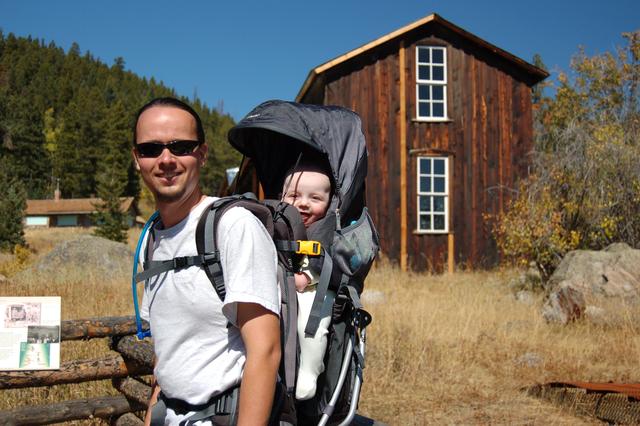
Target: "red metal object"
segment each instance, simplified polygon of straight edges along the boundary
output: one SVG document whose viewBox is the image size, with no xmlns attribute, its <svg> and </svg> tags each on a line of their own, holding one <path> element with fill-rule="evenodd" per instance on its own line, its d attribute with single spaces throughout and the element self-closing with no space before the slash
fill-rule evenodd
<svg viewBox="0 0 640 426">
<path fill-rule="evenodd" d="M 624 394 L 639 401 L 640 401 L 640 383 L 636 384 L 599 383 L 582 382 L 554 382 L 548 384 L 552 386 L 572 386 L 585 389 L 589 391 L 609 393 L 619 393 Z"/>
</svg>

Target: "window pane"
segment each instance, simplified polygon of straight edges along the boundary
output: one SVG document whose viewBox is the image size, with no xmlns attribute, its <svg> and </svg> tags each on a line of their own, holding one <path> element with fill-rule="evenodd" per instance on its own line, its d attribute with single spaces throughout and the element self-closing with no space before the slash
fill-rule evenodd
<svg viewBox="0 0 640 426">
<path fill-rule="evenodd" d="M 434 192 L 440 193 L 444 193 L 445 191 L 445 178 L 441 177 L 436 177 L 432 180 L 434 180 Z"/>
<path fill-rule="evenodd" d="M 419 116 L 422 117 L 429 117 L 431 116 L 431 112 L 430 105 L 429 103 L 422 102 L 420 103 L 419 104 Z"/>
<path fill-rule="evenodd" d="M 433 160 L 434 164 L 434 174 L 437 174 L 444 175 L 445 171 L 445 162 L 446 160 L 442 158 L 438 158 Z"/>
<path fill-rule="evenodd" d="M 428 85 L 420 85 L 419 88 L 419 100 L 429 100 L 430 98 L 430 86 Z"/>
<path fill-rule="evenodd" d="M 421 158 L 419 159 L 420 163 L 420 167 L 419 172 L 421 174 L 430 174 L 431 172 L 431 160 L 428 158 Z"/>
<path fill-rule="evenodd" d="M 444 81 L 444 67 L 440 66 L 433 66 L 432 69 L 432 79 L 436 81 Z"/>
<path fill-rule="evenodd" d="M 444 64 L 444 57 L 443 52 L 444 54 L 444 49 L 433 49 L 432 52 L 433 59 L 432 63 Z"/>
<path fill-rule="evenodd" d="M 445 210 L 445 197 L 441 196 L 437 196 L 433 197 L 433 211 L 438 212 L 444 212 Z"/>
<path fill-rule="evenodd" d="M 444 86 L 434 85 L 436 86 L 432 86 L 432 96 L 434 100 L 444 100 Z"/>
<path fill-rule="evenodd" d="M 419 208 L 420 212 L 430 212 L 431 210 L 431 198 L 433 197 L 425 196 L 420 196 L 419 199 Z"/>
<path fill-rule="evenodd" d="M 432 108 L 433 109 L 432 114 L 433 117 L 439 117 L 443 118 L 445 117 L 444 110 L 444 104 L 442 103 L 433 103 Z"/>
<path fill-rule="evenodd" d="M 431 228 L 431 217 L 428 215 L 420 215 L 419 219 L 420 223 L 419 229 L 422 230 L 430 230 Z"/>
<path fill-rule="evenodd" d="M 418 80 L 429 80 L 431 79 L 430 72 L 430 67 L 428 66 L 419 66 L 418 72 L 419 72 Z"/>
<path fill-rule="evenodd" d="M 444 230 L 445 228 L 445 216 L 443 215 L 434 215 L 433 218 L 433 225 L 434 230 Z"/>
<path fill-rule="evenodd" d="M 418 51 L 418 62 L 430 62 L 430 52 L 428 48 L 419 48 Z"/>
<path fill-rule="evenodd" d="M 419 192 L 431 192 L 431 177 L 420 177 L 420 185 Z"/>
</svg>

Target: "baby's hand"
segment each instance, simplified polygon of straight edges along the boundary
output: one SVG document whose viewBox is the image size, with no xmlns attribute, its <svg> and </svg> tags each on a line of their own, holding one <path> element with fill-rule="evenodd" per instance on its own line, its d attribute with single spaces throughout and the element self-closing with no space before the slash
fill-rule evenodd
<svg viewBox="0 0 640 426">
<path fill-rule="evenodd" d="M 303 273 L 295 273 L 295 284 L 297 292 L 303 292 L 306 287 L 310 284 L 310 281 L 307 275 Z"/>
</svg>

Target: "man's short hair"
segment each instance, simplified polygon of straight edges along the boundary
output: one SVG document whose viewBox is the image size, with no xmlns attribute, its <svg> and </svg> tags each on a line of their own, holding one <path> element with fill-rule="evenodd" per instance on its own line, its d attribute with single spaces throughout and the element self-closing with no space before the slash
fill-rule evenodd
<svg viewBox="0 0 640 426">
<path fill-rule="evenodd" d="M 192 115 L 196 122 L 197 140 L 203 144 L 205 141 L 205 134 L 201 119 L 194 109 L 186 103 L 178 99 L 171 97 L 159 97 L 150 101 L 140 108 L 136 115 L 135 121 L 133 125 L 133 145 L 135 146 L 137 142 L 137 125 L 140 117 L 143 112 L 152 107 L 160 106 L 169 107 L 174 107 L 185 111 Z"/>
</svg>

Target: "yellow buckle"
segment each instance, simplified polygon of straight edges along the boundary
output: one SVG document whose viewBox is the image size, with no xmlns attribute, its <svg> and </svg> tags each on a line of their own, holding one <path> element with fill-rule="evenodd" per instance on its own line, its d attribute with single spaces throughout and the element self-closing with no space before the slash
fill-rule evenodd
<svg viewBox="0 0 640 426">
<path fill-rule="evenodd" d="M 308 255 L 317 256 L 321 254 L 321 243 L 317 241 L 307 240 L 297 240 L 298 248 L 296 251 L 297 254 L 303 254 Z"/>
</svg>

